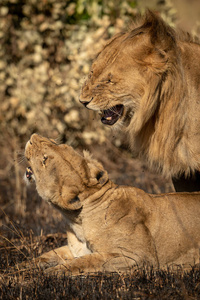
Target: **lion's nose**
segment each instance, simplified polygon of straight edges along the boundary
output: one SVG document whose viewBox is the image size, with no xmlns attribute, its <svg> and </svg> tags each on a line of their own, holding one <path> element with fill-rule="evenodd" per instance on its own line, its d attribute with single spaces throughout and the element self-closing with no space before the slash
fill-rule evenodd
<svg viewBox="0 0 200 300">
<path fill-rule="evenodd" d="M 83 101 L 79 99 L 79 102 L 85 106 L 86 108 L 89 102 L 85 101 Z"/>
<path fill-rule="evenodd" d="M 86 101 L 79 98 L 79 102 L 85 106 L 86 108 L 88 104 L 92 101 L 93 97 L 88 101 Z"/>
</svg>

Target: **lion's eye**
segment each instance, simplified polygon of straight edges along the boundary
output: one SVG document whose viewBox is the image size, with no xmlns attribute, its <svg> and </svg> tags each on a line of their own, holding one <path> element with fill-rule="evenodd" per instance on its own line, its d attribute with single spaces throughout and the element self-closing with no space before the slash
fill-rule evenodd
<svg viewBox="0 0 200 300">
<path fill-rule="evenodd" d="M 45 165 L 46 161 L 48 158 L 48 156 L 46 154 L 43 156 L 42 165 Z"/>
<path fill-rule="evenodd" d="M 91 70 L 88 76 L 88 77 L 90 80 L 93 74 L 93 71 Z"/>
<path fill-rule="evenodd" d="M 113 79 L 112 81 L 113 78 L 113 75 L 110 73 L 109 72 L 107 79 L 108 84 L 109 83 L 113 83 Z"/>
</svg>

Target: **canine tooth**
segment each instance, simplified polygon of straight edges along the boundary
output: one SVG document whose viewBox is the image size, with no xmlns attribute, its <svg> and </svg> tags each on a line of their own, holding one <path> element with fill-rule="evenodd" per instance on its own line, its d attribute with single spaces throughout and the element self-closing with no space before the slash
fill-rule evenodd
<svg viewBox="0 0 200 300">
<path fill-rule="evenodd" d="M 106 117 L 106 120 L 110 121 L 111 119 L 112 121 L 112 117 Z"/>
</svg>

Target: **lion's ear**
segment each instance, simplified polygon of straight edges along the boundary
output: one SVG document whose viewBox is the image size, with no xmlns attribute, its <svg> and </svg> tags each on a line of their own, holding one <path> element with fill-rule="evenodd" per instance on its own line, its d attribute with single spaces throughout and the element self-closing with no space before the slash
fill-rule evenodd
<svg viewBox="0 0 200 300">
<path fill-rule="evenodd" d="M 90 153 L 86 151 L 84 151 L 84 157 L 86 160 L 89 171 L 89 185 L 92 186 L 98 185 L 102 186 L 109 180 L 108 175 L 106 171 L 103 167 L 102 164 L 97 161 L 98 160 L 93 159 Z"/>
<path fill-rule="evenodd" d="M 173 53 L 177 51 L 175 31 L 156 14 L 150 11 L 147 11 L 143 25 L 139 28 L 142 35 L 140 39 L 140 51 L 138 51 L 136 58 L 142 65 L 146 66 L 159 73 L 164 73 L 167 69 L 167 63 L 175 58 L 174 57 Z M 134 30 L 132 34 L 133 36 Z"/>
<path fill-rule="evenodd" d="M 78 196 L 79 195 L 72 194 L 67 184 L 66 185 L 64 184 L 61 191 L 60 197 L 58 203 L 59 207 L 65 210 L 77 210 L 81 209 L 82 205 L 82 204 Z"/>
<path fill-rule="evenodd" d="M 166 52 L 172 49 L 176 44 L 175 32 L 173 28 L 171 27 L 158 15 L 149 10 L 148 10 L 146 14 L 144 23 L 142 26 L 143 29 L 149 33 L 150 39 L 151 44 L 159 49 L 161 49 Z"/>
</svg>

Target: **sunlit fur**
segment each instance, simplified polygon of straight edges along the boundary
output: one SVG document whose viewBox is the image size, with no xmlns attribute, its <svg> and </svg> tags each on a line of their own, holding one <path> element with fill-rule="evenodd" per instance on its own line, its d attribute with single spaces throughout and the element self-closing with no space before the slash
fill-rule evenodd
<svg viewBox="0 0 200 300">
<path fill-rule="evenodd" d="M 64 273 L 72 275 L 100 272 L 125 272 L 136 270 L 144 265 L 150 265 L 156 268 L 167 268 L 179 265 L 185 268 L 190 268 L 195 264 L 199 264 L 200 230 L 200 193 L 176 193 L 152 195 L 134 187 L 117 185 L 112 182 L 103 166 L 86 151 L 83 157 L 69 146 L 65 145 L 58 145 L 51 140 L 34 134 L 26 144 L 25 155 L 30 166 L 27 171 L 34 175 L 36 187 L 40 196 L 64 215 L 67 234 L 67 245 L 51 250 L 32 261 L 28 260 L 25 264 L 32 268 L 44 268 L 46 273 Z M 18 269 L 24 269 L 24 262 Z"/>
<path fill-rule="evenodd" d="M 128 32 L 117 35 L 109 41 L 92 65 L 90 73 L 82 89 L 79 101 L 87 103 L 87 108 L 97 110 L 105 110 L 119 104 L 124 104 L 124 113 L 115 126 L 120 122 L 121 130 L 125 131 L 134 155 L 144 157 L 152 168 L 157 170 L 168 176 L 177 176 L 185 172 L 186 176 L 200 169 L 200 44 L 189 35 L 180 31 L 176 31 L 169 26 L 158 15 L 148 11 L 145 17 Z"/>
</svg>

